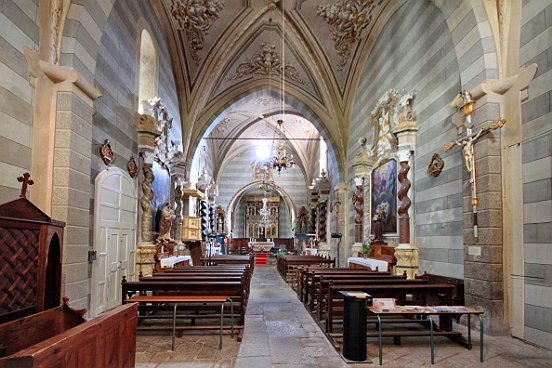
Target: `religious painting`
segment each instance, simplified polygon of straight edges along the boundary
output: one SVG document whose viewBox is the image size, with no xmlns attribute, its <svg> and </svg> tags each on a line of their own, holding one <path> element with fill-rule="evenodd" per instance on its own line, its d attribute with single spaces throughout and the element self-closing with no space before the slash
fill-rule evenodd
<svg viewBox="0 0 552 368">
<path fill-rule="evenodd" d="M 152 170 L 154 177 L 154 179 L 151 186 L 154 196 L 151 203 L 153 209 L 152 214 L 153 232 L 159 232 L 159 228 L 162 211 L 165 205 L 170 202 L 170 176 L 168 170 L 163 167 L 158 163 L 154 161 L 152 166 Z"/>
<path fill-rule="evenodd" d="M 371 214 L 375 214 L 381 211 L 381 218 L 383 233 L 397 233 L 397 160 L 391 159 L 373 170 L 372 177 Z M 377 212 L 378 206 L 380 210 Z"/>
</svg>

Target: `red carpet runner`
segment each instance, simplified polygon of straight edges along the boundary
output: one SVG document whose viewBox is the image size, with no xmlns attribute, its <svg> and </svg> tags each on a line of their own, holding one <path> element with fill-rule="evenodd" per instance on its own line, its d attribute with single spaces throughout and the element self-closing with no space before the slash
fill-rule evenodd
<svg viewBox="0 0 552 368">
<path fill-rule="evenodd" d="M 255 254 L 255 265 L 266 265 L 267 263 L 267 253 L 262 253 L 260 252 Z"/>
</svg>

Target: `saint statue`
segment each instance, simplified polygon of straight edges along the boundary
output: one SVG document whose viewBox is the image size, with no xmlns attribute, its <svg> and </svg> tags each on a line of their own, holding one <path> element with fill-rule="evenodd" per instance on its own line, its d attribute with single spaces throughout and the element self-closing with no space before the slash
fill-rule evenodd
<svg viewBox="0 0 552 368">
<path fill-rule="evenodd" d="M 175 218 L 174 210 L 173 210 L 171 204 L 167 203 L 162 210 L 159 228 L 159 235 L 158 239 L 161 240 L 165 239 L 166 240 L 172 240 L 170 234 L 172 223 Z"/>
<path fill-rule="evenodd" d="M 363 208 L 363 204 L 364 200 L 362 192 L 362 186 L 358 186 L 357 185 L 356 190 L 353 194 L 352 198 L 352 202 L 354 206 L 355 212 L 355 224 L 362 224 Z"/>
<path fill-rule="evenodd" d="M 372 219 L 372 233 L 374 236 L 374 241 L 379 242 L 383 241 L 383 226 L 382 222 L 383 216 L 383 211 L 380 205 L 379 204 L 376 208 L 374 215 Z"/>
</svg>

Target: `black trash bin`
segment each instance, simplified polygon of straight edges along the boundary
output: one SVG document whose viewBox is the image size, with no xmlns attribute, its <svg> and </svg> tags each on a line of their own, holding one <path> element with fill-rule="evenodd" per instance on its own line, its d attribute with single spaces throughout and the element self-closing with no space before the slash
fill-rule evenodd
<svg viewBox="0 0 552 368">
<path fill-rule="evenodd" d="M 350 292 L 340 291 L 344 298 L 344 320 L 343 343 L 343 354 L 344 358 L 354 361 L 364 361 L 367 357 L 367 299 L 371 295 L 360 292 Z"/>
</svg>

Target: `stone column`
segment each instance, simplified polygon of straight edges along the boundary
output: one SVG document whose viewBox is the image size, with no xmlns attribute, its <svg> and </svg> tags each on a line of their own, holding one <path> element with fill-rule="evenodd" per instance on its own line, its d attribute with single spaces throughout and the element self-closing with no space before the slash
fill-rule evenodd
<svg viewBox="0 0 552 368">
<path fill-rule="evenodd" d="M 363 242 L 368 240 L 371 230 L 371 177 L 372 171 L 377 160 L 366 147 L 366 141 L 363 137 L 361 141 L 361 146 L 356 154 L 353 162 L 354 178 L 356 188 L 362 187 L 363 193 L 363 214 L 361 215 L 362 223 L 362 227 L 360 231 L 360 236 L 355 234 L 355 242 L 352 246 L 352 255 L 354 256 L 361 251 Z M 355 232 L 359 231 L 356 227 Z"/>
<path fill-rule="evenodd" d="M 324 170 L 322 170 L 321 176 L 314 180 L 314 185 L 318 192 L 317 215 L 317 236 L 319 240 L 318 249 L 321 254 L 325 256 L 329 256 L 330 250 L 330 246 L 329 237 L 327 233 L 328 225 L 327 217 L 328 207 L 328 202 L 330 195 L 330 184 L 328 179 Z"/>
<path fill-rule="evenodd" d="M 400 205 L 398 209 L 399 219 L 399 245 L 394 252 L 398 262 L 394 268 L 395 274 L 402 274 L 406 271 L 408 278 L 413 278 L 418 271 L 419 265 L 418 249 L 415 244 L 414 225 L 414 218 L 412 208 L 412 193 L 411 186 L 414 181 L 413 176 L 414 171 L 413 167 L 414 163 L 413 155 L 416 145 L 416 133 L 418 129 L 415 121 L 412 120 L 400 121 L 399 126 L 394 131 L 398 139 L 398 149 L 397 153 L 399 164 L 399 170 L 398 177 L 400 185 L 398 192 L 398 197 Z"/>
<path fill-rule="evenodd" d="M 88 251 L 92 249 L 90 242 L 91 218 L 90 193 L 92 152 L 90 148 L 92 137 L 93 103 L 100 95 L 99 90 L 75 70 L 68 67 L 62 67 L 45 60 L 37 51 L 25 49 L 24 54 L 29 65 L 30 75 L 30 82 L 35 88 L 34 124 L 32 130 L 32 162 L 31 173 L 35 183 L 30 198 L 40 209 L 53 218 L 66 223 L 64 240 L 62 286 L 61 294 L 69 296 L 73 307 L 78 308 L 89 308 L 89 299 L 88 292 L 90 285 L 88 274 L 90 266 L 88 259 Z"/>
<path fill-rule="evenodd" d="M 331 232 L 337 232 L 342 234 L 341 242 L 337 239 L 332 239 L 331 242 L 332 256 L 335 257 L 338 266 L 346 266 L 346 261 L 349 256 L 347 243 L 348 245 L 350 241 L 349 231 L 345 231 L 349 228 L 348 223 L 348 213 L 347 209 L 349 208 L 347 195 L 348 191 L 348 187 L 346 183 L 339 183 L 334 188 L 334 194 L 335 198 L 332 206 L 332 210 L 335 214 L 336 228 Z M 337 247 L 339 243 L 339 257 L 337 257 L 338 250 Z"/>
<path fill-rule="evenodd" d="M 153 198 L 153 192 L 151 188 L 151 184 L 154 179 L 152 168 L 155 156 L 156 138 L 159 137 L 161 132 L 156 127 L 157 122 L 151 115 L 144 115 L 137 116 L 136 123 L 136 127 L 138 135 L 138 148 L 142 173 L 139 179 L 141 191 L 139 201 L 138 227 L 139 231 L 138 244 L 136 252 L 136 256 L 137 272 L 141 272 L 145 276 L 151 275 L 155 260 L 156 248 L 152 238 L 152 214 L 153 208 L 151 202 Z"/>
<path fill-rule="evenodd" d="M 186 168 L 185 160 L 183 159 L 181 155 L 174 155 L 170 162 L 171 172 L 171 202 L 173 206 L 175 214 L 175 219 L 172 225 L 172 237 L 176 242 L 176 247 L 175 251 L 178 253 L 182 253 L 183 249 L 182 239 L 182 231 L 183 215 L 182 211 L 183 207 L 183 190 L 185 182 Z"/>
<path fill-rule="evenodd" d="M 524 283 L 523 246 L 519 245 L 523 238 L 521 232 L 514 230 L 522 225 L 523 210 L 522 199 L 512 197 L 521 192 L 521 183 L 519 179 L 521 162 L 519 148 L 521 132 L 520 100 L 527 97 L 527 89 L 537 70 L 537 66 L 533 64 L 519 69 L 516 63 L 517 74 L 498 80 L 489 80 L 473 88 L 470 93 L 476 104 L 472 116 L 475 132 L 482 126 L 488 126 L 488 121 L 499 119 L 499 113 L 503 114 L 508 122 L 502 131 L 493 131 L 474 145 L 477 175 L 479 240 L 473 237 L 473 221 L 468 171 L 463 167 L 464 195 L 464 238 L 465 256 L 464 260 L 465 300 L 466 304 L 484 309 L 485 330 L 492 334 L 501 334 L 509 332 L 508 320 L 514 327 L 513 334 L 520 336 L 519 326 L 523 308 Z M 502 204 L 503 190 L 507 193 L 503 197 L 511 199 L 507 206 Z M 508 162 L 515 157 L 514 163 Z"/>
</svg>

